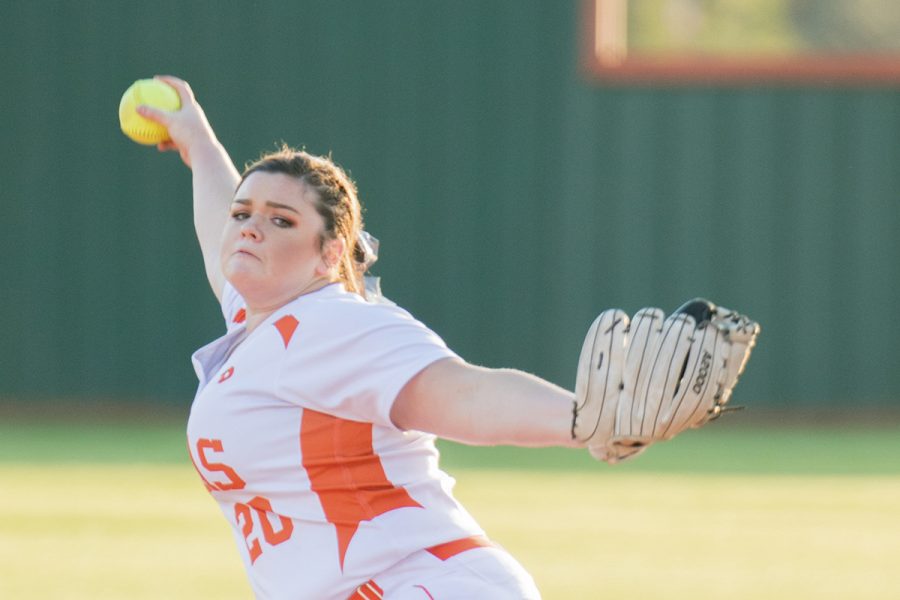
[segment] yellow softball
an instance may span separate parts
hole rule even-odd
[[[175,89],[164,82],[154,79],[142,79],[134,82],[123,94],[119,107],[119,118],[121,129],[125,135],[138,143],[146,145],[154,145],[169,140],[168,130],[163,126],[140,116],[136,111],[137,106],[144,105],[168,111],[178,110],[181,106],[180,99]]]

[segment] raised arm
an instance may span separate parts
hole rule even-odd
[[[404,386],[392,407],[391,416],[393,423],[401,429],[425,431],[446,439],[473,445],[496,445],[503,444],[531,447],[564,446],[578,447],[571,436],[574,394],[535,376],[513,369],[489,369],[468,364],[460,359],[453,358],[438,361],[425,368]]]
[[[178,151],[185,164],[193,171],[193,201],[194,223],[204,262],[205,271],[211,287],[217,298],[221,300],[225,280],[220,265],[219,255],[222,231],[228,216],[229,206],[240,178],[239,173],[215,134],[187,82],[171,76],[160,76],[156,78],[172,86],[180,95],[182,108],[174,112],[167,112],[144,106],[138,108],[138,113],[167,127],[171,140],[158,145],[159,151]]]

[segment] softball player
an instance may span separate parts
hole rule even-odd
[[[363,297],[361,275],[368,254],[358,242],[362,224],[354,184],[329,160],[286,149],[263,158],[239,175],[214,135],[186,82],[164,77],[181,95],[183,109],[172,114],[141,108],[143,115],[167,125],[172,140],[160,148],[177,150],[192,169],[196,229],[210,283],[222,306],[227,334],[196,352],[193,361],[200,383],[187,426],[188,443],[194,466],[231,526],[254,592],[259,598],[371,599],[540,598],[532,579],[512,557],[496,546],[452,495],[453,480],[439,469],[434,435],[476,444],[568,445],[573,393],[518,371],[482,369],[463,362],[433,333],[399,307]]]
[[[496,546],[452,495],[453,480],[439,469],[435,435],[464,443],[586,447],[609,462],[635,454],[655,437],[640,434],[620,439],[600,427],[624,384],[593,385],[590,377],[612,366],[641,371],[624,363],[623,315],[608,311],[609,326],[591,328],[598,349],[620,345],[609,361],[588,354],[578,374],[587,373],[587,392],[577,395],[521,371],[488,369],[470,365],[450,351],[440,338],[401,308],[366,295],[362,275],[373,258],[363,230],[354,183],[330,160],[285,148],[261,158],[239,175],[218,141],[186,82],[166,77],[182,98],[182,109],[172,114],[141,107],[140,113],[167,126],[172,141],[159,146],[161,150],[177,150],[192,169],[195,224],[209,282],[222,307],[227,333],[194,353],[193,362],[200,383],[186,429],[193,465],[230,524],[253,590],[259,599],[539,599],[533,580],[511,556]],[[710,375],[725,341],[710,346],[702,381],[725,379]],[[674,320],[685,333],[695,317],[680,315]],[[653,357],[654,351],[633,353],[659,364],[681,365]],[[683,337],[687,345],[702,337],[717,343],[716,334]],[[654,312],[646,323],[663,323]]]

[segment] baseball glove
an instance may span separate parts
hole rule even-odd
[[[745,316],[702,299],[696,299],[686,303],[667,318],[659,308],[643,308],[631,319],[621,310],[605,310],[593,323],[585,339],[578,366],[573,414],[572,438],[586,446],[594,457],[612,464],[637,455],[654,442],[670,439],[686,429],[699,427],[722,414],[760,332],[759,325]]]

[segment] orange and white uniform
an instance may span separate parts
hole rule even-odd
[[[372,303],[334,283],[286,304],[248,335],[244,326],[244,301],[229,284],[224,288],[222,308],[228,325],[227,334],[197,351],[192,358],[200,383],[187,426],[189,451],[195,467],[231,526],[253,589],[258,598],[339,599],[377,589],[379,594],[397,578],[397,565],[413,565],[425,560],[443,561],[462,560],[463,551],[483,546],[483,530],[450,494],[455,481],[439,469],[433,435],[396,429],[389,418],[391,406],[399,391],[411,378],[434,361],[456,356],[437,336],[402,309],[386,303]],[[436,593],[421,586],[424,600]]]

